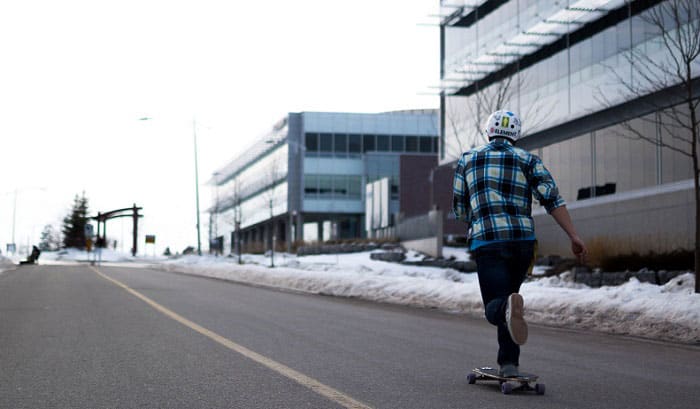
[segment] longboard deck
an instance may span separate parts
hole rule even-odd
[[[474,368],[473,372],[484,377],[491,378],[495,380],[507,381],[528,382],[533,382],[537,381],[538,377],[537,375],[526,373],[522,373],[517,377],[504,377],[499,375],[499,370],[495,368],[487,367],[482,367],[478,368]]]
[[[544,394],[545,387],[544,384],[536,383],[533,388],[530,384],[537,381],[539,379],[538,375],[527,373],[522,373],[517,377],[504,377],[499,375],[498,369],[489,367],[479,367],[474,369],[467,377],[470,384],[474,384],[477,381],[498,381],[501,385],[501,391],[505,394],[509,394],[513,391],[521,390],[528,391],[534,391],[540,395]]]

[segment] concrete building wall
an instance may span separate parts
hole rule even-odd
[[[432,207],[431,199],[429,194],[431,187],[431,174],[432,170],[437,164],[437,155],[426,156],[410,155],[404,155],[400,157],[399,170],[399,178],[400,182],[399,199],[399,210],[403,217],[410,217],[427,213]]]
[[[692,179],[657,187],[647,188],[623,193],[575,202],[567,205],[579,234],[590,247],[603,249],[608,254],[660,252],[693,248],[695,229],[694,205]],[[551,217],[540,207],[533,213],[540,254],[547,255],[555,254],[567,257],[571,256],[570,243],[565,234]]]
[[[405,248],[417,251],[433,257],[442,257],[443,237],[443,212],[438,210],[432,210],[426,214],[400,220],[395,229],[395,234]]]
[[[433,171],[432,178],[433,182],[432,186],[431,197],[433,207],[438,210],[442,210],[443,226],[443,231],[446,236],[450,236],[458,238],[461,237],[466,238],[467,228],[466,223],[455,220],[452,210],[452,199],[453,201],[452,187],[456,163],[454,162],[436,167]]]

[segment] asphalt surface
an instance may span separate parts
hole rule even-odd
[[[502,395],[497,383],[467,384],[466,375],[473,366],[495,365],[495,329],[483,320],[438,312],[321,296],[298,294],[146,269],[99,266],[99,271],[196,325],[374,408],[695,408],[700,400],[700,347],[655,342],[615,336],[531,326],[529,343],[522,348],[521,369],[539,374],[547,389],[545,395],[525,394]],[[0,274],[0,408],[342,408],[339,403],[289,378],[287,374],[263,365],[180,323],[84,265],[58,266],[25,266]]]

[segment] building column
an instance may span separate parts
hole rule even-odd
[[[298,212],[296,216],[296,220],[295,221],[296,225],[295,240],[304,240],[303,233],[303,213],[299,212]]]

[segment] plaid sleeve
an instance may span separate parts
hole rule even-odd
[[[555,209],[566,204],[564,200],[561,196],[554,180],[551,174],[546,168],[539,157],[532,155],[531,165],[530,186],[532,193],[536,200],[550,213]]]
[[[461,157],[458,162],[455,173],[453,183],[453,211],[457,220],[461,220],[470,224],[472,216],[469,203],[468,190],[466,184],[465,178],[466,158],[468,154],[464,153]]]

